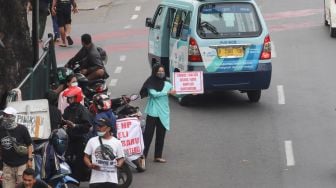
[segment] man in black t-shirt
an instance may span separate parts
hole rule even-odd
[[[0,143],[1,155],[3,163],[3,180],[2,184],[4,188],[8,187],[12,188],[18,183],[22,182],[22,174],[26,167],[32,167],[32,140],[28,131],[26,127],[15,122],[15,116],[18,112],[12,107],[7,107],[3,112],[3,116],[0,128]],[[21,154],[23,155],[18,154],[14,148],[14,142],[17,145],[25,145],[28,151],[27,154]]]
[[[34,170],[32,168],[28,168],[24,170],[23,175],[23,182],[19,183],[16,187],[17,188],[51,188],[50,186],[43,181],[39,179],[36,179],[36,175]]]

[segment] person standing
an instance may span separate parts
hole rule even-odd
[[[26,167],[31,168],[32,166],[32,140],[29,133],[27,128],[23,125],[15,123],[15,117],[18,111],[12,107],[8,107],[4,109],[3,114],[2,122],[0,127],[1,155],[3,162],[3,175],[2,188],[14,188],[16,184],[22,182],[22,175]],[[19,145],[21,149],[21,153],[17,148]]]
[[[145,112],[147,115],[146,120],[146,124],[144,134],[144,155],[146,159],[155,130],[156,129],[155,151],[154,158],[154,162],[166,163],[166,160],[162,156],[163,149],[166,130],[170,130],[170,112],[168,94],[176,94],[176,91],[172,87],[170,83],[166,81],[164,66],[160,64],[155,64],[152,69],[152,73],[150,77],[146,80],[142,87],[140,91],[141,98],[149,97],[145,108]]]
[[[40,0],[39,3],[39,31],[38,35],[39,37],[39,41],[42,41],[43,35],[44,35],[45,27],[47,19],[47,16],[50,15],[49,7],[50,5],[50,1],[52,0]]]
[[[56,15],[58,27],[59,27],[59,33],[61,37],[61,42],[63,42],[59,45],[62,47],[67,47],[67,45],[72,45],[73,41],[71,37],[70,38],[71,28],[71,12],[76,13],[78,12],[77,5],[75,1],[76,0],[53,0],[52,5],[52,15]]]
[[[112,133],[115,122],[111,121],[109,117],[100,116],[99,118],[95,117],[94,121],[97,125],[97,132],[98,136],[91,138],[88,142],[85,148],[84,153],[84,161],[87,167],[91,168],[91,174],[89,186],[91,188],[117,188],[118,181],[117,168],[123,167],[124,159],[125,155],[123,150],[121,141],[114,137]]]
[[[85,174],[83,168],[85,166],[83,160],[84,153],[83,152],[85,147],[86,137],[89,132],[91,126],[90,122],[91,120],[91,116],[88,110],[80,103],[83,99],[83,95],[82,90],[78,87],[71,87],[64,92],[63,96],[66,96],[69,106],[65,108],[63,116],[63,120],[64,126],[69,137],[69,147],[67,151],[66,156],[70,159],[71,163],[71,167],[73,171],[72,175],[76,180],[81,181],[85,180]]]
[[[36,179],[36,175],[35,170],[31,168],[28,168],[23,171],[23,175],[22,180],[23,178],[23,182],[19,183],[15,188],[51,188],[51,186],[50,186],[42,180],[38,179]]]

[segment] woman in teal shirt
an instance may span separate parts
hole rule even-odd
[[[163,65],[157,64],[153,66],[151,75],[145,82],[142,87],[140,92],[141,98],[148,97],[147,104],[145,108],[145,113],[147,114],[145,131],[144,132],[144,156],[147,158],[148,151],[154,134],[155,128],[156,130],[155,150],[154,159],[155,162],[165,163],[166,161],[162,156],[164,141],[166,130],[170,130],[170,115],[169,102],[168,95],[177,93],[172,89],[172,85],[166,81],[165,71]]]

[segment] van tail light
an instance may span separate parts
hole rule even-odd
[[[191,62],[201,62],[203,61],[200,53],[198,45],[195,39],[194,38],[190,38],[189,42],[188,57],[188,61]]]
[[[262,52],[260,58],[262,60],[271,59],[271,42],[270,37],[271,36],[267,35],[264,40],[264,42]]]

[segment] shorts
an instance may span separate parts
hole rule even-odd
[[[71,4],[60,4],[57,6],[56,13],[58,27],[63,27],[68,24],[71,24]]]
[[[16,184],[22,182],[22,176],[23,172],[26,168],[26,164],[20,165],[22,166],[15,167],[11,167],[3,163],[3,178],[2,185],[4,188],[11,187],[15,187]]]

